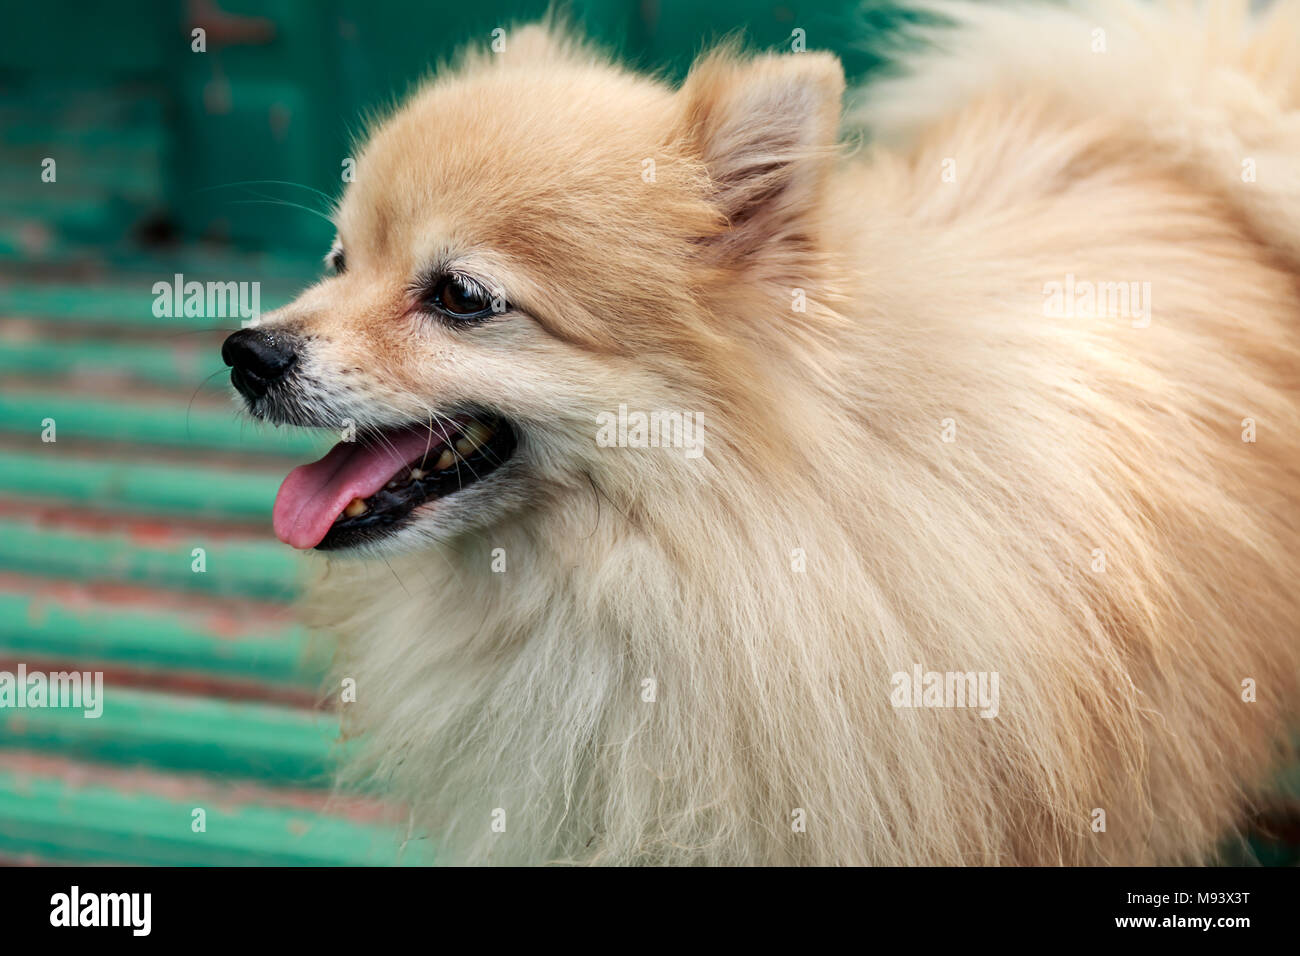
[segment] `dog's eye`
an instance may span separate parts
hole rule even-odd
[[[429,300],[434,307],[456,321],[476,320],[491,315],[500,305],[486,289],[476,281],[465,276],[453,273],[439,277],[433,284]]]
[[[342,275],[346,270],[346,260],[344,252],[341,246],[337,245],[330,250],[325,259],[326,266],[336,275]]]

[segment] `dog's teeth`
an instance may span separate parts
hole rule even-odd
[[[467,456],[471,454],[484,444],[492,437],[493,433],[491,429],[477,421],[469,424],[465,429],[461,437],[455,443],[455,450],[463,456]]]
[[[444,449],[434,466],[434,471],[442,471],[452,467],[455,459],[453,452],[449,449]]]
[[[364,514],[369,510],[369,507],[363,499],[359,498],[354,498],[348,505],[343,512],[345,517],[350,518],[354,518]]]
[[[385,488],[389,490],[393,490],[399,487],[400,483],[397,479],[393,479],[386,484]]]
[[[426,475],[425,471],[417,467],[418,468],[412,468],[410,472],[410,478],[413,480],[422,480]]]

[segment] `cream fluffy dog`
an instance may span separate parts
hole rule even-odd
[[[448,862],[984,864],[1210,861],[1282,756],[1300,680],[1300,2],[1282,0],[1258,22],[1242,5],[941,8],[947,19],[899,78],[858,96],[851,124],[871,131],[871,148],[841,145],[843,71],[826,53],[746,56],[728,48],[701,58],[680,90],[625,70],[547,27],[508,32],[503,53],[473,53],[426,85],[372,133],[338,211],[333,276],[226,345],[236,384],[256,417],[346,430],[325,461],[293,472],[276,502],[277,532],[293,546],[340,552],[308,606],[345,640],[340,674],[357,682],[344,717],[366,742],[361,768],[389,779]],[[621,408],[671,422],[699,425],[703,455],[597,432]],[[912,674],[996,675],[996,716],[953,697],[954,682],[914,697]]]

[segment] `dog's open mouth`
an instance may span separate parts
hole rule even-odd
[[[337,550],[375,540],[399,529],[418,506],[454,494],[486,477],[502,465],[516,449],[516,435],[507,420],[485,415],[457,414],[436,424],[422,423],[359,437],[355,441],[339,443],[320,461],[293,469],[283,482],[275,502],[273,517],[276,536],[297,549]]]

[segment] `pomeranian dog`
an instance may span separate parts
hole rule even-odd
[[[1300,676],[1300,6],[1284,0],[1257,17],[1243,2],[1155,7],[1127,0],[1104,6],[945,7],[897,76],[844,102],[843,69],[828,53],[744,55],[732,44],[700,58],[680,88],[627,71],[550,24],[508,31],[503,52],[469,52],[373,129],[337,211],[331,275],[223,348],[246,409],[267,422],[342,429],[344,438],[323,460],[292,471],[274,503],[275,532],[290,546],[328,552],[332,564],[306,602],[312,617],[343,637],[339,676],[356,682],[344,721],[364,742],[356,773],[379,773],[412,808],[412,825],[450,863],[1128,864],[1213,862],[1285,758]]]

